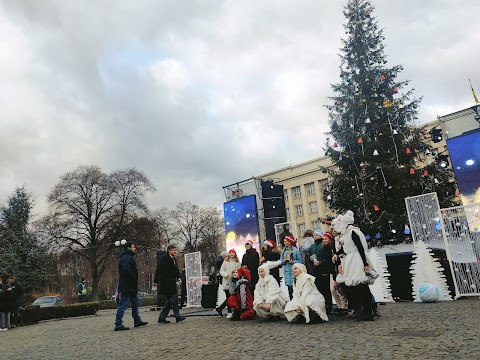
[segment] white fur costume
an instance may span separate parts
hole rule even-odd
[[[262,268],[265,272],[265,277],[259,277],[259,280],[255,287],[253,307],[260,318],[267,318],[269,315],[278,316],[283,314],[285,306],[288,300],[288,298],[280,288],[275,278],[269,274],[269,270],[282,264],[280,261],[271,262],[269,261],[258,268],[259,272]],[[259,303],[264,307],[267,303],[271,306],[269,311],[266,311],[263,307],[262,309],[258,308]]]
[[[288,321],[294,321],[299,315],[296,311],[299,307],[302,311],[307,323],[310,323],[310,318],[309,309],[310,309],[317,313],[323,321],[329,321],[326,313],[325,300],[322,294],[320,293],[315,285],[315,277],[308,274],[305,265],[296,263],[298,264],[294,264],[293,268],[298,268],[302,273],[296,277],[293,294],[293,299],[287,303],[284,312]]]

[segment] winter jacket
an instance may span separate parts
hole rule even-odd
[[[323,245],[321,240],[317,240],[314,244],[311,245],[310,250],[310,256],[316,255],[317,261],[321,263],[316,266],[312,263],[312,275],[316,277],[317,275],[324,274],[333,274],[334,266],[332,259],[332,250],[330,245],[324,246]]]
[[[289,263],[288,258],[293,259],[293,263],[303,263],[302,256],[298,248],[291,246],[293,247],[285,248],[282,251],[280,259],[283,265],[284,271],[284,279],[285,285],[289,286],[293,286],[294,276],[292,270],[293,264]]]
[[[289,300],[285,294],[280,288],[276,280],[273,276],[268,274],[264,278],[260,278],[255,288],[254,295],[254,300],[253,304],[255,310],[259,316],[264,318],[268,316],[269,314],[274,315],[279,315],[283,314],[283,310],[286,304]],[[258,304],[271,304],[270,312],[258,308]]]
[[[15,296],[13,290],[13,289],[8,291],[7,289],[12,288],[10,284],[6,284],[8,285],[5,285],[4,290],[0,295],[0,312],[14,312],[15,310]]]
[[[371,279],[365,274],[364,267],[368,265],[372,267],[372,262],[365,253],[365,249],[367,249],[367,243],[364,235],[360,230],[360,229],[352,225],[349,225],[342,234],[342,238],[344,242],[343,248],[346,255],[343,262],[343,282],[348,286],[355,286],[368,283]]]
[[[241,264],[238,260],[238,262],[231,258],[227,261],[224,260],[221,266],[220,270],[220,274],[222,277],[222,286],[223,290],[227,290],[228,288],[228,281],[232,278],[232,274],[233,272],[241,267]],[[228,275],[230,276],[227,280],[226,276]]]
[[[177,285],[176,283],[180,275],[178,267],[176,263],[168,253],[160,260],[160,261],[157,267],[154,282],[158,284],[158,293],[169,297],[177,293]]]
[[[251,286],[255,286],[258,281],[258,275],[259,259],[259,255],[256,249],[252,247],[251,248],[247,250],[243,256],[242,261],[242,266],[246,265],[251,274]]]
[[[130,294],[138,292],[138,270],[136,262],[134,258],[135,253],[129,250],[125,250],[120,256],[119,264],[118,265],[119,275],[118,292],[122,294]]]

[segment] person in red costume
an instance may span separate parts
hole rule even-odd
[[[253,309],[253,298],[249,286],[251,282],[251,274],[249,270],[240,268],[233,273],[233,277],[229,284],[230,286],[229,290],[230,294],[226,304],[233,309],[233,314],[232,321],[250,319],[254,317],[255,313]]]

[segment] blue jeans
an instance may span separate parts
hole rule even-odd
[[[168,299],[164,306],[164,307],[159,316],[159,320],[165,320],[168,315],[169,311],[173,308],[174,316],[175,318],[179,318],[180,316],[178,305],[178,294],[176,293],[171,295],[166,299]]]
[[[139,315],[140,298],[138,293],[119,293],[120,299],[117,308],[115,324],[115,329],[123,325],[122,319],[125,311],[131,303],[132,306],[132,316],[134,320],[134,324],[137,324],[141,322],[141,319]]]

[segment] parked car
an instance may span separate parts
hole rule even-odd
[[[49,307],[61,305],[63,305],[63,300],[61,297],[57,296],[44,296],[37,298],[32,304],[32,306]]]

